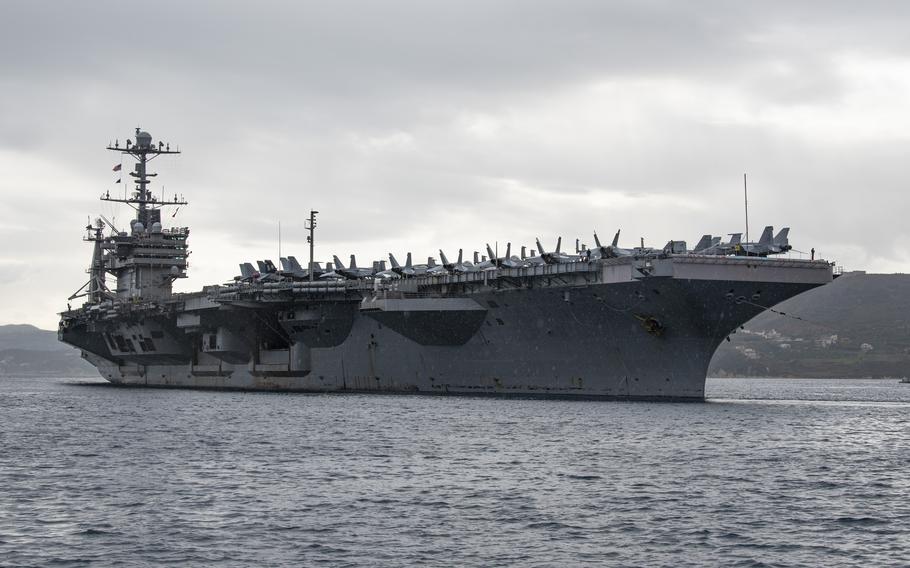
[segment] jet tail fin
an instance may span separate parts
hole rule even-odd
[[[600,242],[596,232],[595,230],[594,235],[594,240],[597,248],[602,248],[601,242]]]
[[[342,270],[344,269],[344,265],[337,256],[338,255],[333,255],[334,266],[336,270]]]
[[[538,237],[536,240],[536,243],[539,253],[541,256],[545,254],[545,252],[539,239]]]
[[[620,234],[621,230],[617,230],[612,242],[612,247],[618,247],[618,241]]]
[[[765,245],[771,245],[773,240],[773,226],[766,226],[759,240],[758,244]]]
[[[406,263],[405,267],[407,268],[411,268],[412,266],[412,256],[410,252],[408,252],[406,258]]]
[[[357,268],[355,255],[351,253],[350,258],[350,269],[354,270],[355,269]]]
[[[392,253],[389,253],[389,260],[392,268],[395,269],[399,269],[400,267],[399,263],[397,261]]]
[[[492,259],[493,261],[496,257],[493,250],[487,242],[486,247],[486,249],[488,253],[488,258]]]
[[[695,246],[692,252],[700,252],[706,249],[711,245],[712,237],[710,234],[705,234],[701,238]]]
[[[789,244],[788,241],[789,226],[781,229],[779,233],[773,238],[773,244],[779,246],[784,246]]]
[[[239,265],[241,273],[242,278],[246,279],[254,277],[256,272],[252,264],[247,262],[248,263],[243,263]]]
[[[561,252],[561,244],[562,238],[560,235],[558,238],[557,245],[555,251],[557,254]]]
[[[458,263],[460,266],[463,262],[463,249],[460,248],[459,250],[458,257]]]
[[[732,245],[737,245],[741,243],[741,239],[742,235],[741,233],[732,233],[734,234],[730,234],[730,239],[729,244]]]
[[[295,256],[289,256],[287,258],[292,270],[296,270],[298,271],[303,270],[303,268],[298,261]]]
[[[443,266],[450,266],[450,264],[441,248],[439,251],[441,261]]]

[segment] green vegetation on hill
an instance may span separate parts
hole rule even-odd
[[[712,361],[708,376],[848,377],[887,377],[910,376],[910,275],[847,273],[830,284],[795,297],[775,307],[789,316],[766,312],[753,319],[719,348]]]
[[[97,376],[97,371],[80,357],[79,351],[58,341],[56,332],[43,330],[30,325],[0,325],[0,377],[7,376],[25,377],[34,376],[77,377]]]

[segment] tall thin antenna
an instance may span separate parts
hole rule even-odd
[[[278,254],[279,260],[280,262],[281,254],[281,223],[279,218],[278,221]]]
[[[743,174],[744,186],[744,191],[745,213],[745,221],[746,225],[745,229],[746,243],[750,243],[749,236],[748,209],[747,179],[746,173]]]
[[[315,221],[315,216],[319,212],[311,209],[309,219],[305,221],[306,228],[310,234],[307,237],[307,241],[309,245],[309,253],[308,276],[310,282],[314,282],[314,242],[316,222]]]

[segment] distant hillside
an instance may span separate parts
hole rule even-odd
[[[57,335],[56,331],[43,330],[31,325],[23,324],[7,325],[0,326],[0,349],[20,349],[42,351],[67,351],[73,348],[57,341]]]
[[[43,330],[30,325],[0,325],[0,377],[54,376],[59,377],[87,377],[99,375],[94,367],[81,359],[79,351],[58,341],[56,332]]]
[[[767,312],[753,319],[721,346],[715,355],[709,372],[709,376],[848,377],[883,377],[910,376],[910,275],[848,273],[827,285],[788,300],[774,308],[803,320]]]

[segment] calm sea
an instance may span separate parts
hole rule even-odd
[[[0,380],[0,566],[311,566],[908,566],[910,557],[910,386],[880,380],[709,380],[707,403],[585,402],[413,396],[307,395],[131,389],[87,385],[65,379]]]

